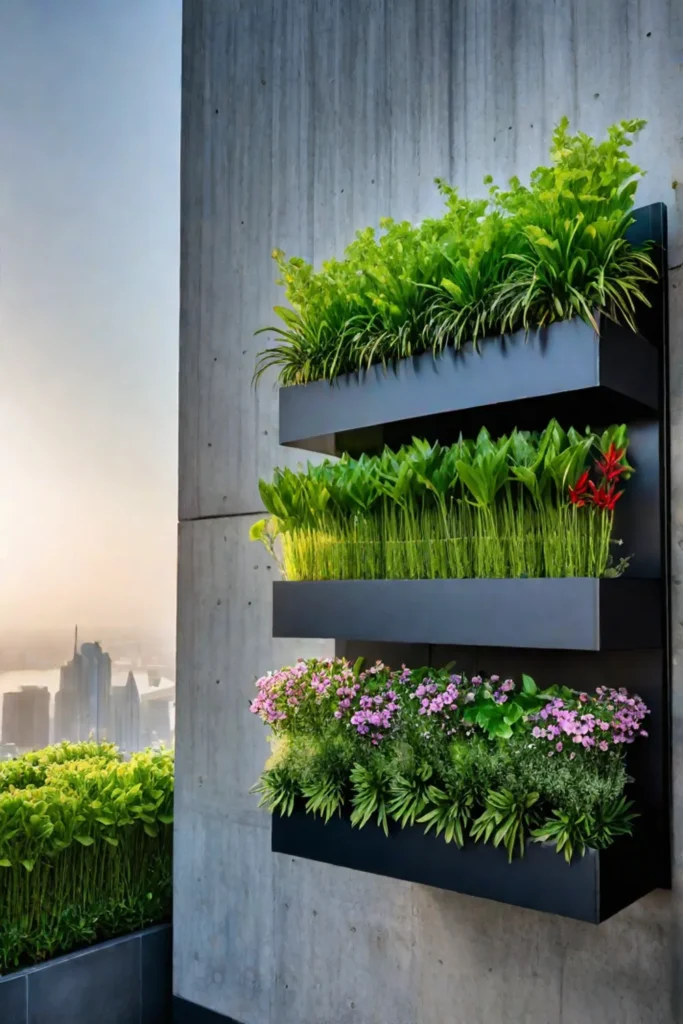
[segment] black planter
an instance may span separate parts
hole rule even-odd
[[[548,579],[384,580],[274,582],[273,587],[273,635],[277,637],[309,637],[392,642],[596,651],[659,648],[662,644],[661,584],[659,580],[623,578],[608,580],[584,578]]]
[[[506,852],[489,844],[468,842],[460,849],[438,837],[424,834],[423,827],[391,828],[388,839],[379,826],[370,823],[361,829],[353,829],[347,817],[335,817],[326,824],[321,819],[298,809],[289,817],[274,816],[272,823],[272,848],[274,852],[296,856],[421,884],[598,924],[651,891],[656,886],[645,838],[637,837],[620,840],[604,851],[587,850],[584,857],[575,857],[570,865],[550,844],[527,843],[524,858],[515,857],[510,864]]]
[[[0,1021],[4,1024],[94,1024],[120,1024],[125,1021],[143,1021],[147,1024],[169,1024],[171,1017],[172,974],[171,965],[171,925],[159,925],[69,954],[0,978]]]
[[[585,425],[650,416],[659,409],[661,399],[659,349],[662,343],[661,286],[653,291],[653,310],[640,309],[641,336],[597,314],[600,335],[580,318],[554,324],[543,330],[484,340],[476,351],[470,343],[457,352],[449,348],[439,359],[428,352],[386,368],[376,364],[364,372],[344,375],[335,379],[280,389],[280,444],[329,454],[378,450],[385,444],[396,448],[416,434],[446,443],[455,439],[459,431],[476,432],[483,423],[492,431],[543,427],[551,416],[573,423],[579,408]],[[635,210],[636,221],[631,230],[635,242],[648,237],[657,242],[663,241],[665,210],[661,203]]]
[[[509,404],[535,402],[535,407],[526,405],[524,426],[537,424],[528,420],[530,407],[539,424],[554,415],[561,419],[569,396],[574,404],[580,399],[588,422],[604,421],[617,406],[627,407],[630,419],[650,413],[658,407],[658,351],[643,337],[600,317],[600,335],[580,319],[553,324],[546,330],[484,340],[476,351],[470,343],[457,352],[450,348],[436,360],[431,353],[400,361],[393,369],[375,365],[361,374],[346,374],[332,383],[322,381],[280,389],[280,444],[327,453],[357,452],[380,448],[386,443],[396,448],[416,434],[446,442],[462,429],[476,429],[474,416],[464,414],[469,410],[478,410],[479,425],[504,425],[505,419],[519,420],[519,410]],[[545,400],[553,395],[552,406]]]

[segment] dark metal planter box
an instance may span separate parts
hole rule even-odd
[[[569,578],[558,579],[374,580],[277,582],[273,583],[273,635],[277,637],[308,637],[393,642],[596,651],[657,648],[662,646],[661,581],[623,577],[616,579]]]
[[[171,966],[171,925],[165,924],[95,945],[0,978],[0,1023],[5,1024],[126,1024],[142,1021],[146,1024],[169,1024],[171,1017],[172,975]]]
[[[361,829],[353,829],[347,817],[335,817],[326,824],[319,818],[297,808],[290,817],[273,816],[272,825],[272,851],[390,877],[598,924],[657,887],[648,859],[645,841],[637,837],[620,840],[604,851],[587,850],[584,857],[576,857],[570,865],[550,844],[527,843],[525,856],[508,863],[507,852],[488,844],[467,842],[462,850],[438,837],[424,834],[423,826],[391,827],[388,839],[379,826],[370,823]]]
[[[492,413],[488,407],[570,394],[574,403],[580,399],[591,422],[614,407],[613,395],[636,416],[658,408],[658,356],[656,348],[637,334],[602,318],[599,337],[590,325],[579,319],[553,324],[546,330],[484,340],[477,352],[470,343],[457,352],[450,348],[436,360],[429,352],[400,362],[392,369],[374,365],[361,374],[346,374],[332,383],[322,381],[280,389],[280,444],[323,452],[359,451],[407,442],[415,432],[440,438],[445,444],[444,418],[450,416],[450,432],[466,426],[471,418],[453,415],[476,408],[488,427],[499,420],[499,412]],[[551,406],[537,409],[540,420],[549,418]],[[563,416],[556,397],[552,407],[559,418]],[[519,420],[519,410],[513,410],[513,419]]]
[[[550,325],[547,329],[483,340],[477,352],[470,343],[457,352],[449,348],[436,360],[429,351],[386,368],[376,365],[361,373],[344,374],[333,382],[323,381],[280,389],[280,444],[331,454],[377,450],[385,444],[400,446],[415,434],[446,443],[455,440],[459,431],[476,432],[483,423],[493,432],[518,428],[543,428],[551,416],[573,422],[580,408],[582,425],[651,417],[661,406],[661,367],[659,355],[665,336],[663,309],[666,268],[663,246],[652,253],[660,266],[661,281],[652,291],[653,309],[642,308],[639,314],[641,336],[598,315],[599,335],[580,318]],[[630,235],[634,244],[649,239],[664,246],[666,233],[666,213],[662,203],[636,209]]]

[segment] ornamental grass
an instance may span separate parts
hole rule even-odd
[[[353,665],[343,658],[302,661],[261,678],[250,710],[270,728],[273,752],[255,789],[270,812],[290,816],[297,804],[328,822],[333,815],[346,814],[357,828],[376,822],[388,836],[392,828],[419,825],[459,847],[472,840],[504,847],[510,857],[524,854],[526,841],[551,842],[567,861],[591,848],[605,848],[620,836],[631,834],[636,814],[627,795],[626,748],[648,732],[642,727],[649,712],[642,700],[623,689],[600,688],[592,695],[556,685],[542,691],[528,675],[519,680],[464,675],[450,667],[391,670],[380,661],[366,669],[360,659]]]
[[[371,226],[358,232],[341,259],[328,259],[318,271],[300,257],[287,258],[281,250],[273,251],[289,306],[275,306],[281,325],[264,329],[277,343],[259,354],[255,378],[274,367],[281,385],[300,384],[362,370],[375,363],[388,364],[429,350],[437,357],[445,349],[523,329],[527,330],[579,316],[597,330],[596,311],[635,330],[638,307],[649,304],[644,290],[658,277],[647,246],[634,246],[626,239],[641,169],[630,160],[629,147],[646,122],[634,119],[613,125],[600,143],[582,132],[571,135],[566,117],[553,132],[549,165],[535,168],[527,186],[514,177],[503,190],[487,176],[488,199],[466,199],[442,180],[436,180],[446,205],[443,215],[415,225],[384,218],[377,233]]]
[[[173,754],[169,751],[135,753],[125,763],[110,744],[62,744],[0,764],[0,968],[2,972],[30,964],[167,919],[170,915],[173,801]]]
[[[542,434],[516,431],[495,441],[484,428],[475,441],[461,439],[450,448],[416,439],[396,453],[386,448],[381,456],[328,460],[298,472],[277,470],[272,483],[260,482],[261,499],[272,517],[253,526],[250,536],[265,543],[279,561],[285,577],[290,580],[494,578],[521,577],[598,577],[621,574],[631,553],[615,558],[618,542],[613,539],[614,511],[623,491],[616,489],[633,471],[626,459],[628,440],[625,426],[612,426],[602,433],[564,431],[554,419]]]

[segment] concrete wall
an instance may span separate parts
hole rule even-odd
[[[180,502],[176,863],[175,992],[248,1024],[656,1024],[672,1021],[680,953],[675,895],[659,892],[598,928],[269,853],[269,819],[247,792],[268,752],[260,730],[247,711],[255,675],[322,646],[270,639],[270,583],[275,571],[263,551],[247,541],[248,527],[260,510],[257,477],[298,455],[277,449],[277,397],[268,382],[255,393],[250,384],[255,354],[263,342],[252,331],[272,321],[271,307],[278,298],[270,252],[275,245],[317,261],[342,250],[357,228],[386,215],[419,219],[440,209],[432,178],[444,176],[470,194],[481,194],[483,174],[524,175],[545,158],[552,125],[564,113],[582,130],[598,134],[619,117],[643,116],[650,122],[634,154],[649,171],[639,198],[667,202],[670,216],[674,494],[674,627],[677,653],[683,651],[683,231],[681,217],[683,159],[683,4],[673,0],[185,0],[183,55]],[[676,780],[683,779],[683,717],[680,663],[674,671],[674,760]],[[676,882],[683,878],[683,832],[675,843]],[[683,823],[683,798],[676,787],[677,823]]]

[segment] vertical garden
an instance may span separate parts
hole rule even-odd
[[[259,486],[268,516],[250,531],[276,559],[283,579],[273,585],[274,635],[332,637],[344,643],[344,656],[277,669],[259,680],[252,710],[269,727],[272,751],[256,789],[273,816],[273,850],[599,922],[668,879],[668,657],[666,219],[663,205],[634,208],[641,171],[631,160],[630,147],[643,122],[621,122],[599,143],[562,122],[553,133],[549,164],[502,188],[487,179],[487,198],[469,200],[440,180],[444,214],[415,225],[390,220],[358,232],[342,257],[315,269],[300,258],[274,253],[287,300],[256,367],[256,379],[276,373],[280,383],[280,443],[337,456],[276,472]]]

